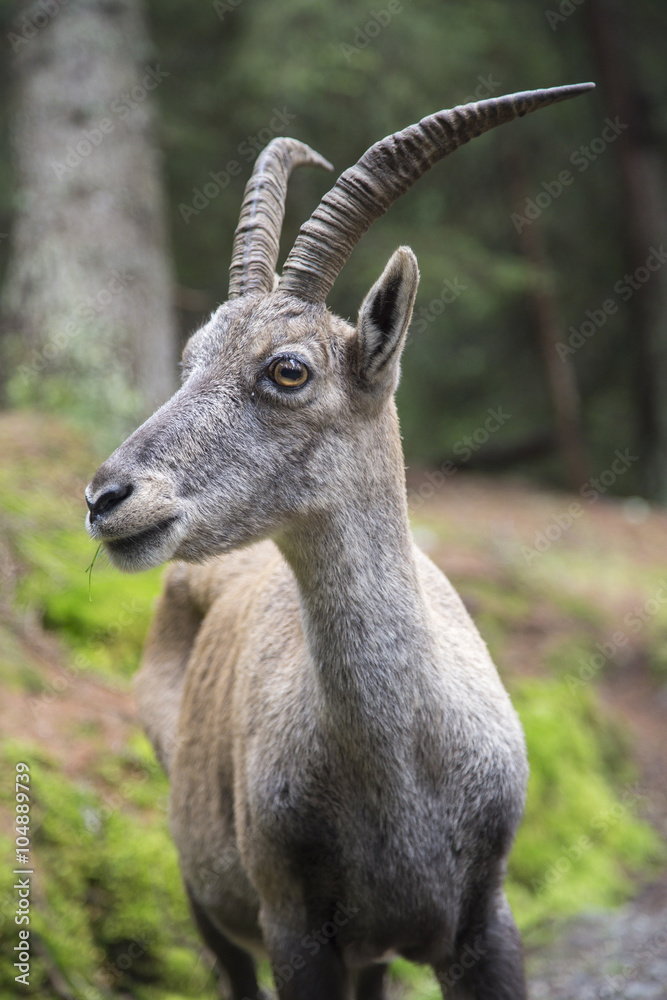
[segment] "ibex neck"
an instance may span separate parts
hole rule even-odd
[[[355,482],[345,482],[345,502],[331,505],[277,540],[295,574],[300,592],[304,628],[326,711],[335,721],[378,730],[388,726],[394,731],[401,715],[409,729],[412,710],[423,682],[423,668],[433,657],[433,644],[429,624],[429,616],[418,580],[413,544],[409,527],[402,460],[399,453],[400,465],[385,456],[376,456]]]

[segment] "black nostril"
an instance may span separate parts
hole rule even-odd
[[[92,503],[86,496],[86,501],[89,508],[91,521],[103,514],[108,512],[117,506],[133,492],[133,488],[132,484],[119,485],[115,484],[105,489]]]

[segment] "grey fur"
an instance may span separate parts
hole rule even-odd
[[[418,282],[416,257],[404,246],[396,251],[362,305],[356,327],[333,316],[324,305],[280,290],[243,294],[224,304],[184,348],[183,387],[102,464],[87,491],[90,535],[103,541],[114,564],[134,571],[174,559],[135,685],[144,725],[171,780],[171,826],[197,922],[230,985],[233,1000],[258,991],[250,957],[269,954],[282,1000],[382,998],[383,966],[394,953],[432,965],[451,998],[524,998],[519,938],[502,890],[507,855],[523,810],[527,767],[522,729],[483,642],[451,584],[415,545],[409,530],[401,443],[393,396]],[[280,388],[271,380],[272,360],[299,359],[311,373],[304,386]]]

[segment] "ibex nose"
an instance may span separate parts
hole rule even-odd
[[[100,515],[107,513],[116,507],[133,492],[133,486],[130,482],[126,484],[113,484],[109,486],[105,486],[100,494],[91,501],[86,493],[86,500],[90,513],[90,517],[91,523]]]

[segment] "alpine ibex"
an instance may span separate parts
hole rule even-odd
[[[101,466],[87,490],[89,532],[122,570],[137,570],[173,559],[136,685],[142,720],[171,781],[171,825],[195,919],[235,1000],[259,996],[253,957],[269,955],[281,1000],[341,1000],[353,990],[358,1000],[380,1000],[386,964],[395,955],[432,966],[449,997],[482,1000],[520,1000],[525,994],[520,942],[503,890],[506,860],[523,809],[527,767],[522,729],[482,640],[451,584],[414,544],[408,523],[403,459],[394,400],[401,354],[418,285],[417,261],[409,247],[398,248],[362,303],[355,327],[329,313],[324,302],[339,272],[368,226],[438,160],[487,129],[592,88],[585,84],[500,97],[440,112],[375,144],[335,184],[303,227],[278,279],[275,274],[288,177],[295,165],[329,165],[305,144],[277,138],[262,152],[247,186],[233,248],[229,298],[184,347],[182,387]]]

